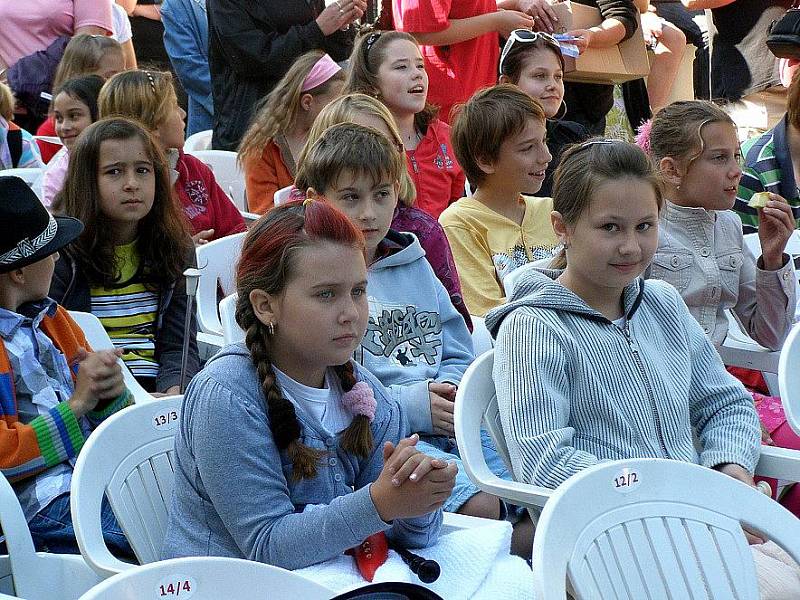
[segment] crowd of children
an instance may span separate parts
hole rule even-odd
[[[241,557],[295,570],[325,561],[382,532],[394,543],[414,549],[437,543],[444,511],[513,522],[511,551],[529,559],[534,527],[528,513],[477,488],[464,471],[453,424],[456,391],[475,356],[471,334],[476,316],[496,338],[494,372],[499,411],[512,463],[509,471],[486,432],[481,437],[489,468],[500,477],[551,488],[601,460],[654,457],[701,464],[752,485],[762,442],[800,450],[778,398],[748,391],[718,358],[733,314],[745,332],[764,347],[780,350],[795,321],[797,278],[787,245],[797,226],[790,204],[774,188],[754,215],[761,256],[748,249],[733,205],[741,194],[742,162],[735,122],[714,103],[694,100],[668,104],[643,127],[636,144],[593,136],[579,123],[565,121],[564,48],[551,34],[508,27],[531,17],[508,9],[502,22],[479,10],[475,38],[452,45],[459,53],[490,46],[496,82],[473,93],[441,89],[441,41],[453,32],[428,32],[410,9],[400,17],[420,33],[372,30],[357,39],[347,66],[316,49],[299,57],[263,100],[238,148],[249,209],[262,215],[250,228],[205,163],[184,151],[185,119],[169,72],[126,68],[122,48],[111,39],[83,34],[72,38],[56,75],[50,116],[38,131],[62,143],[40,147],[10,119],[14,99],[0,83],[0,166],[44,168],[41,202],[20,178],[0,176],[0,468],[14,484],[38,550],[77,552],[69,512],[69,486],[76,455],[96,425],[131,402],[117,359],[154,395],[182,394],[181,381],[188,380],[175,442],[175,483],[162,558],[203,555]],[[200,365],[194,316],[188,313],[184,270],[195,265],[195,246],[246,230],[241,255],[228,257],[236,269],[236,320],[246,336]],[[116,350],[93,352],[67,310],[92,312],[107,330]],[[108,505],[103,506],[103,533],[114,553],[129,557],[132,552]],[[800,488],[771,481],[774,498],[800,517]],[[800,585],[800,567],[786,564],[779,587]],[[762,585],[771,572],[770,559],[753,551]],[[496,31],[509,34],[500,54]],[[770,542],[747,532],[755,546]]]

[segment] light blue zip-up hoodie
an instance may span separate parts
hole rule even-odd
[[[760,425],[751,397],[736,379],[727,373],[717,353],[675,289],[665,282],[638,279],[624,289],[623,302],[627,323],[622,329],[586,304],[581,298],[554,280],[561,272],[530,270],[521,276],[509,303],[487,313],[486,325],[497,338],[494,372],[500,414],[516,477],[523,482],[554,488],[575,473],[599,461],[651,457],[676,459],[711,467],[724,463],[737,463],[753,473],[760,451]],[[697,434],[699,453],[693,442],[693,428]]]
[[[381,381],[405,410],[412,432],[433,433],[428,384],[432,381],[459,384],[464,373],[474,358],[471,337],[463,318],[453,306],[448,293],[435,275],[417,238],[412,233],[400,233],[390,230],[383,243],[393,251],[371,265],[368,274],[368,291],[370,316],[366,334],[354,357]]]

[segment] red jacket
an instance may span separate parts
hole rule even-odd
[[[193,235],[203,230],[214,229],[214,236],[210,239],[216,239],[247,230],[245,223],[240,212],[217,183],[211,169],[197,158],[179,151],[179,157],[176,167],[179,175],[174,187],[186,215],[190,222]]]

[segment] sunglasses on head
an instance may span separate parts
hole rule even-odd
[[[515,45],[521,44],[532,43],[541,40],[561,52],[561,48],[559,42],[551,34],[544,32],[534,31],[527,29],[516,29],[511,32],[502,50],[499,63],[499,72],[503,75],[503,70],[504,62]]]

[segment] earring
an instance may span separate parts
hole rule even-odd
[[[275,324],[271,322],[267,324],[267,331],[270,336],[274,336],[275,334]]]
[[[569,249],[570,246],[568,242],[566,241],[562,241],[561,243],[564,250]]]

